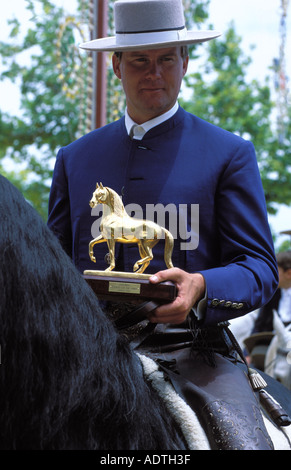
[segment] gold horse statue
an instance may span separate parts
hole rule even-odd
[[[150,263],[153,258],[152,250],[161,238],[165,237],[165,244],[164,257],[167,268],[173,267],[172,260],[172,254],[174,243],[173,235],[166,229],[153,222],[135,218],[129,216],[126,211],[120,197],[116,192],[109,188],[97,183],[95,190],[89,204],[92,209],[99,204],[103,204],[103,209],[100,227],[101,234],[89,243],[89,256],[92,261],[96,262],[93,252],[94,245],[103,242],[107,242],[109,250],[110,262],[110,266],[104,271],[112,271],[115,267],[115,242],[128,243],[137,243],[141,258],[133,265],[133,271],[137,273],[143,273]]]

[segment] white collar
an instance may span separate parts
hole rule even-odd
[[[291,288],[282,288],[281,291],[281,295],[284,296],[291,297]]]
[[[140,140],[143,138],[144,134],[154,127],[164,122],[173,116],[177,111],[179,106],[177,101],[174,106],[170,110],[163,114],[141,124],[142,125],[137,125],[131,118],[128,113],[127,109],[126,107],[125,114],[125,123],[128,135],[130,135],[133,131],[133,138]]]

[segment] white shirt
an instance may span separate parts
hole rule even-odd
[[[278,309],[278,313],[282,321],[288,323],[286,322],[291,322],[291,288],[285,289],[281,288],[281,297],[279,303]]]
[[[143,124],[139,125],[132,120],[128,113],[127,109],[126,107],[125,114],[125,124],[128,134],[134,139],[138,140],[142,140],[142,139],[146,132],[169,119],[177,112],[179,106],[177,102],[170,110],[163,114],[143,123]]]

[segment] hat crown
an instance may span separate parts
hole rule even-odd
[[[145,33],[150,32],[165,31],[180,30],[184,28],[185,24],[183,8],[181,0],[119,0],[114,5],[115,26],[116,34]]]
[[[194,31],[187,31],[185,24],[184,12],[182,0],[117,0],[114,4],[115,36],[95,39],[84,43],[79,46],[83,49],[97,51],[129,51],[145,49],[153,49],[186,45],[204,42],[214,38],[220,36],[219,32],[211,30],[205,31],[198,30]]]

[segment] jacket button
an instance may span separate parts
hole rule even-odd
[[[224,307],[228,308],[231,307],[232,303],[231,301],[226,301],[224,305]]]
[[[216,307],[219,303],[220,302],[219,299],[216,298],[212,300],[211,305],[211,306]]]

